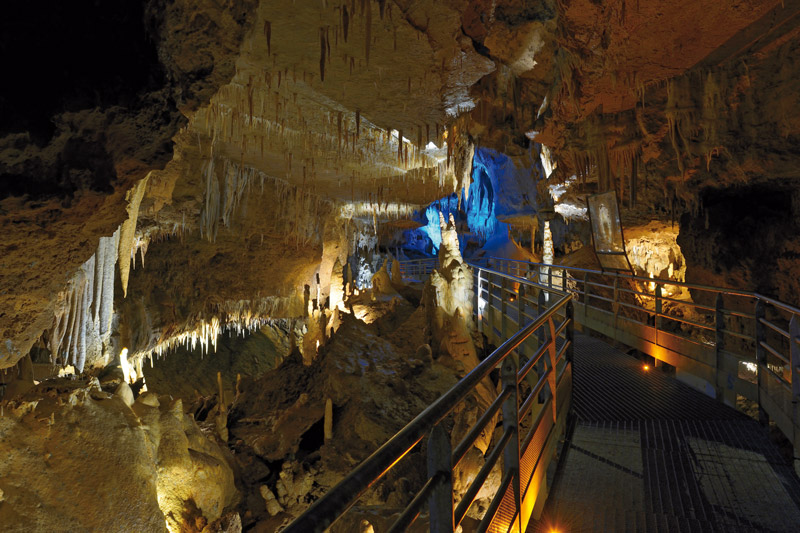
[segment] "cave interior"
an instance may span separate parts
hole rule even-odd
[[[271,532],[286,526],[501,345],[481,328],[486,303],[473,293],[479,264],[495,269],[494,257],[547,268],[516,275],[573,290],[588,279],[567,268],[602,271],[588,198],[611,192],[619,211],[619,240],[627,259],[625,288],[645,292],[642,324],[721,350],[718,301],[731,310],[727,328],[786,349],[786,359],[734,338],[723,348],[753,355],[732,372],[743,381],[758,361],[791,391],[789,426],[768,422],[763,430],[789,466],[800,472],[800,367],[793,369],[800,302],[800,0],[605,0],[121,0],[116,2],[31,0],[11,6],[0,19],[0,44],[7,71],[0,89],[0,526],[3,531]],[[375,483],[331,531],[382,532],[426,481],[423,443],[410,452],[417,462],[400,466]],[[747,416],[766,422],[758,402],[722,396],[719,387],[655,352],[639,351],[576,322],[581,334],[601,339]],[[498,432],[473,448],[453,481],[456,494],[474,477]],[[488,487],[478,494],[461,527],[468,532],[483,518],[495,493]],[[499,369],[483,381],[465,413],[484,404],[480,387],[497,391]],[[407,274],[429,258],[437,269],[430,277]],[[798,531],[800,523],[788,518],[767,530]],[[769,304],[760,312],[736,290]],[[760,333],[759,315],[779,329]],[[716,299],[700,286],[730,291]],[[496,492],[501,480],[496,471],[487,483]],[[523,298],[514,282],[509,302]],[[547,531],[535,520],[527,531]]]

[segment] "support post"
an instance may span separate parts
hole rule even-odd
[[[794,468],[796,473],[800,474],[800,319],[797,315],[793,315],[789,327],[790,358],[792,389],[793,425],[794,435],[793,441],[794,451]]]
[[[450,439],[441,423],[433,428],[428,439],[427,456],[427,463],[428,479],[442,472],[445,476],[445,480],[434,489],[429,498],[430,526],[430,533],[452,533],[454,529],[453,498],[451,451]]]
[[[716,399],[732,407],[736,407],[736,402],[735,393],[733,389],[734,384],[733,379],[732,370],[727,363],[726,355],[723,353],[725,336],[723,331],[725,327],[724,308],[723,294],[718,292],[715,305],[715,344],[716,366]]]
[[[763,347],[761,343],[766,341],[766,332],[765,327],[761,321],[765,316],[765,306],[764,301],[759,299],[756,304],[755,311],[755,333],[757,372],[758,396],[758,404],[759,422],[765,426],[769,424],[769,417],[763,406],[762,400],[762,396],[767,393],[768,376],[766,371],[767,359],[766,351]]]
[[[539,292],[537,300],[537,317],[544,313],[546,309],[545,291],[543,289],[539,289]],[[544,333],[544,328],[538,328],[537,333],[537,337],[539,342],[537,348],[543,344],[545,340]]]
[[[791,319],[789,327],[790,343],[790,356],[792,391],[792,401],[797,404],[800,400],[800,319],[797,315],[793,315]]]
[[[588,273],[584,273],[583,280],[584,293],[581,295],[584,308],[584,326],[585,326],[589,312],[591,293],[590,286],[588,280]]]
[[[574,327],[575,323],[574,318],[574,305],[572,299],[566,304],[565,317],[569,322],[566,329],[566,341],[569,343],[566,349],[565,356],[567,363],[572,363],[574,351]]]
[[[494,342],[494,313],[492,303],[492,272],[487,271],[486,279],[487,283],[487,301],[485,311],[487,322],[489,329],[487,337],[490,341]]]
[[[519,520],[518,530],[521,530],[521,495],[519,474],[520,452],[519,445],[518,416],[519,412],[517,382],[517,369],[512,357],[506,357],[501,370],[501,380],[504,390],[507,386],[512,388],[512,392],[504,402],[502,407],[504,431],[511,431],[515,433],[506,446],[503,453],[504,457],[503,472],[504,476],[511,472],[514,477],[512,484],[517,514],[517,520]]]
[[[615,274],[614,277],[613,294],[613,298],[612,311],[614,314],[614,339],[617,340],[617,328],[618,316],[620,308],[619,297],[619,276]]]
[[[480,308],[481,280],[481,269],[477,268],[475,279],[474,296],[474,309],[476,320],[476,326],[478,331],[482,331],[482,317]]]
[[[658,333],[662,326],[662,320],[661,316],[662,312],[662,288],[660,284],[657,284],[655,291],[655,315],[654,319],[655,331],[655,342],[658,346]]]
[[[501,312],[500,321],[500,328],[501,342],[503,342],[509,338],[508,325],[508,301],[510,293],[508,279],[504,275],[501,279],[501,283],[500,314]]]
[[[526,317],[524,316],[525,310],[525,285],[521,283],[519,285],[517,310],[518,314],[518,329],[522,329],[527,323]],[[520,358],[526,357],[527,347],[527,338],[520,346],[518,350]],[[521,367],[522,363],[520,362],[519,366]]]

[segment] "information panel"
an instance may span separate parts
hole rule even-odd
[[[587,198],[589,214],[591,223],[594,249],[602,270],[624,271],[631,272],[632,270],[625,251],[625,245],[620,218],[617,198],[615,190],[590,196]]]

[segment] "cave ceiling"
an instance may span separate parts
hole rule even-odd
[[[558,167],[554,180],[577,175],[597,189],[619,180],[625,218],[639,222],[667,216],[667,183],[674,198],[691,199],[701,188],[783,175],[797,160],[794,142],[800,129],[797,95],[798,2],[746,0],[730,3],[709,1],[477,0],[359,0],[233,1],[148,0],[127,12],[90,12],[90,2],[78,2],[73,13],[57,11],[33,24],[36,6],[6,18],[2,49],[15,57],[13,65],[30,83],[3,89],[0,135],[0,334],[0,368],[13,365],[72,303],[68,289],[75,273],[97,250],[99,237],[109,237],[121,226],[119,261],[137,253],[147,262],[122,277],[142,299],[150,332],[143,344],[154,345],[217,310],[264,298],[282,298],[331,266],[355,238],[332,228],[403,224],[413,211],[466,185],[472,145],[488,147],[515,157],[531,153],[533,140],[551,147]],[[624,176],[652,184],[627,201]],[[781,103],[760,117],[754,112],[775,90]],[[709,112],[734,103],[732,119]],[[286,314],[293,304],[271,302],[267,308]],[[43,58],[61,43],[64,53],[48,63]],[[213,281],[197,282],[206,270],[214,270]],[[767,140],[763,132],[776,129],[780,132]]]

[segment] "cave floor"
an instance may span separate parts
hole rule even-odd
[[[656,532],[697,531],[800,531],[800,480],[762,426],[753,419],[697,391],[658,369],[644,371],[642,363],[600,340],[582,335],[575,335],[573,418],[542,519],[529,527],[529,532],[639,531]]]

